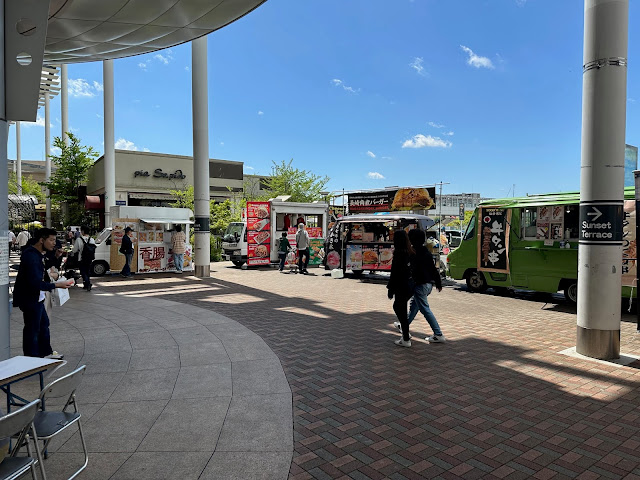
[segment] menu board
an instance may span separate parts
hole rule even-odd
[[[129,227],[132,229],[131,240],[133,244],[134,252],[135,252],[138,242],[139,219],[134,219],[126,218],[124,219],[112,219],[112,226],[109,268],[113,272],[121,271],[125,264],[125,256],[119,251],[122,243],[122,239],[124,235],[124,228]],[[134,253],[131,266],[130,264],[131,271],[137,271],[137,257]]]
[[[393,258],[393,247],[387,247],[379,246],[378,253],[379,260],[378,267],[379,270],[390,270]]]
[[[305,229],[309,236],[310,240],[317,239],[322,239],[322,245],[324,245],[324,239],[322,235],[322,227],[309,227]],[[297,248],[296,236],[299,228],[294,227],[290,227],[287,232],[287,238],[289,242],[291,247],[295,249]]]
[[[270,202],[247,202],[247,226],[248,256],[247,263],[249,266],[258,265],[270,265],[270,249],[271,237],[270,233],[271,229],[270,220]]]
[[[347,245],[346,252],[346,269],[355,270],[362,270],[362,245]]]
[[[503,208],[484,207],[479,209],[480,229],[480,235],[478,235],[478,254],[477,263],[479,271],[505,273],[509,272],[508,254],[511,210]]]
[[[310,245],[309,250],[310,252],[309,265],[321,265],[323,261],[325,253],[324,246],[325,239],[321,238],[310,238]]]
[[[623,225],[623,250],[622,273],[622,286],[636,286],[637,258],[636,225],[636,204],[635,200],[627,200],[624,202]]]
[[[562,240],[564,237],[564,211],[565,207],[562,205],[556,205],[554,206],[541,206],[537,207],[536,226],[536,239],[541,240]]]
[[[378,245],[363,245],[362,250],[362,269],[378,269],[379,260],[378,251]]]

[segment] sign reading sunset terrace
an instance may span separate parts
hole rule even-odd
[[[580,205],[580,234],[579,239],[581,243],[621,243],[623,236],[623,203],[604,203],[594,202]]]

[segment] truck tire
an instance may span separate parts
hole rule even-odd
[[[564,294],[567,301],[574,305],[577,304],[577,280],[570,280],[565,283]]]
[[[354,277],[359,278],[363,276],[364,270],[352,270]]]
[[[480,293],[485,291],[488,287],[483,273],[476,270],[472,270],[467,274],[466,278],[466,282],[468,290],[472,292]]]
[[[109,269],[109,265],[104,261],[94,261],[91,266],[91,275],[94,276],[104,276]]]
[[[232,263],[237,267],[241,267],[243,266],[245,262],[241,260],[232,260]]]

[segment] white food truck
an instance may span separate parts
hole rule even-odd
[[[289,196],[280,196],[263,203],[268,206],[268,217],[261,221],[268,230],[267,244],[269,245],[268,256],[271,263],[279,262],[278,253],[278,244],[283,232],[287,234],[290,243],[295,246],[295,231],[300,222],[305,223],[311,239],[318,238],[318,244],[322,244],[327,234],[328,214],[328,204],[319,202],[309,203],[303,203],[287,202]],[[246,215],[243,211],[243,222],[231,222],[225,232],[222,245],[225,260],[232,260],[234,265],[240,267],[247,263],[250,243],[253,247],[254,238],[260,238],[259,243],[263,243],[261,237],[247,234],[247,220]]]
[[[175,271],[171,246],[171,238],[176,226],[180,225],[186,234],[187,244],[185,249],[183,270],[188,271],[193,270],[193,262],[192,247],[189,243],[189,227],[193,223],[193,213],[190,209],[180,208],[125,206],[116,206],[110,208],[111,218],[111,225],[102,230],[96,238],[96,248],[95,259],[91,267],[91,274],[95,276],[105,275],[108,271],[117,272],[124,266],[124,255],[119,252],[125,227],[129,227],[134,231],[131,238],[134,246],[134,255],[131,267],[131,272],[144,273]]]

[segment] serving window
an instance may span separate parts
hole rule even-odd
[[[525,208],[521,210],[522,228],[522,237],[526,240],[560,241],[565,240],[574,240],[578,238],[579,216],[578,205],[546,205],[542,206]]]

